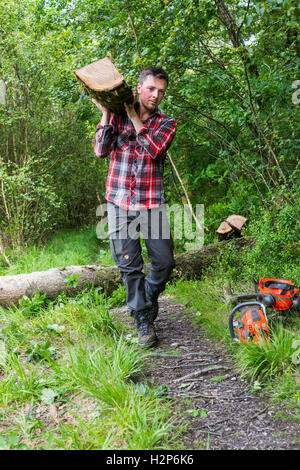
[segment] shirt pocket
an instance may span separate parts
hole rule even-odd
[[[128,146],[131,141],[135,141],[136,139],[136,134],[132,132],[129,130],[123,129],[121,133],[118,135],[117,144],[118,148],[123,150],[124,149]]]
[[[118,148],[123,150],[124,149],[128,146],[129,142],[129,137],[127,133],[123,132],[119,134],[117,140],[117,146]]]

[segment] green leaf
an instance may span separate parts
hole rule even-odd
[[[250,16],[247,16],[245,22],[247,26],[250,26],[253,20],[253,16],[252,15],[248,15]]]
[[[194,409],[191,409],[187,410],[187,413],[194,417],[206,418],[208,415],[208,414],[207,410],[203,409],[198,409],[200,410]]]

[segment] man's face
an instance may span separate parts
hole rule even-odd
[[[154,112],[161,102],[164,96],[167,87],[167,83],[165,79],[158,78],[151,75],[148,75],[142,84],[138,83],[137,90],[139,94],[139,98],[140,104],[144,106],[144,108],[150,112]]]

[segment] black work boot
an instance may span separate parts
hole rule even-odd
[[[158,315],[159,309],[159,307],[158,300],[153,300],[152,302],[152,306],[150,310],[149,311],[149,318],[151,323],[153,323],[156,319]]]
[[[137,323],[137,327],[139,339],[139,345],[146,348],[150,348],[155,346],[158,342],[158,339],[156,335],[154,327],[149,317],[149,312],[135,312],[135,318]]]

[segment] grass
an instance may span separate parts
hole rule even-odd
[[[11,263],[11,267],[5,267],[1,256],[0,258],[0,275],[14,275],[39,271],[43,271],[55,267],[62,267],[72,265],[84,265],[93,264],[106,265],[110,266],[115,264],[111,254],[108,239],[98,239],[95,226],[81,228],[77,230],[73,229],[58,232],[52,236],[44,246],[28,246],[24,249],[17,250],[11,255],[7,249],[7,254]],[[149,262],[146,247],[143,239],[141,245],[143,255],[145,262]]]
[[[76,230],[69,230],[61,231],[52,236],[50,240],[43,246],[29,246],[24,250],[20,250],[9,256],[10,261],[12,265],[7,268],[0,264],[0,275],[12,275],[46,270],[55,267],[62,267],[71,265],[100,264],[110,265],[114,264],[111,256],[109,250],[108,240],[98,240],[96,234],[96,228],[93,226]]]
[[[245,343],[237,354],[240,369],[243,376],[253,381],[254,379],[263,380],[266,378],[273,378],[289,371],[293,371],[296,369],[296,365],[293,360],[294,351],[292,346],[294,339],[293,331],[285,330],[281,324],[271,327],[270,336],[270,341],[263,340],[260,347],[252,343]]]
[[[147,352],[138,348],[136,341],[125,327],[110,314],[109,307],[124,303],[124,292],[121,288],[111,298],[107,298],[100,290],[90,288],[71,300],[62,295],[55,301],[42,303],[40,297],[36,298],[38,309],[34,304],[35,300],[7,310],[1,309],[0,314],[0,409],[0,449],[98,449],[167,449],[173,447],[182,428],[172,406],[170,398],[162,393],[158,393],[154,385],[148,383],[146,389],[138,386],[144,383],[147,372],[146,360]],[[58,420],[53,418],[53,408],[63,410]]]

